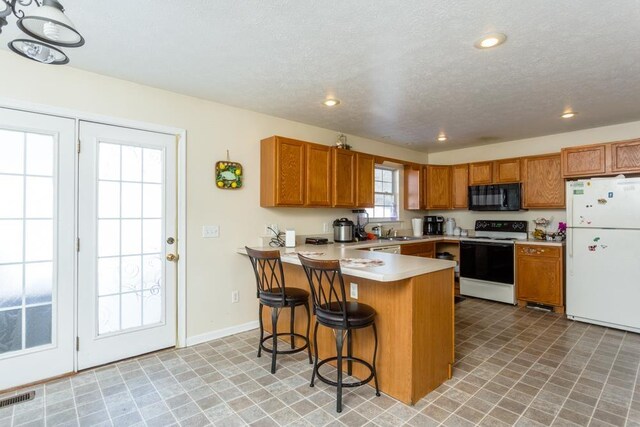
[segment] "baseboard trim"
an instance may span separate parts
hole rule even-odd
[[[255,329],[259,328],[259,322],[256,320],[243,324],[221,329],[190,337],[187,337],[186,341],[186,345],[191,346],[199,344],[216,339],[222,338]]]

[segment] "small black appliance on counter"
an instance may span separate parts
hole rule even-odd
[[[425,235],[444,235],[444,217],[440,216],[425,216],[424,221],[423,230]]]

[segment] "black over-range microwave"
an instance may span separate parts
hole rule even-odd
[[[502,184],[490,185],[468,186],[468,209],[474,211],[517,211],[521,209],[521,183],[514,183],[512,184]]]

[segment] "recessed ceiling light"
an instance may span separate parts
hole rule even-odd
[[[448,140],[448,137],[444,134],[442,133],[438,135],[437,140],[439,142],[444,142]]]
[[[565,111],[561,116],[561,118],[565,119],[569,119],[575,117],[577,114],[577,112],[571,111]]]
[[[506,40],[506,35],[501,33],[492,33],[485,36],[475,42],[474,46],[479,49],[486,49],[498,46],[498,45],[503,44]]]
[[[331,98],[324,100],[323,104],[328,107],[332,107],[336,106],[340,104],[340,100],[332,98]]]

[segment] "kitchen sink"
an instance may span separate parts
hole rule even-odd
[[[398,236],[394,237],[381,237],[377,238],[380,240],[389,241],[406,241],[421,240],[424,238],[422,237],[402,236]]]

